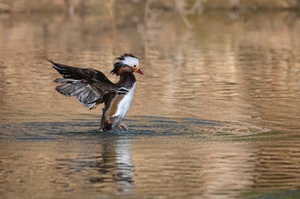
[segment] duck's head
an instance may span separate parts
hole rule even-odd
[[[142,74],[143,74],[139,67],[139,62],[138,58],[131,54],[126,53],[122,55],[121,56],[116,58],[116,62],[114,64],[114,68],[111,72],[112,74],[116,74],[117,76],[122,74],[123,73],[131,73],[136,72]]]

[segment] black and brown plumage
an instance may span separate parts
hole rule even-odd
[[[136,88],[136,80],[133,74],[135,72],[143,74],[139,67],[139,62],[138,58],[131,54],[127,54],[127,53],[117,58],[111,73],[120,77],[119,81],[116,83],[111,82],[102,72],[94,69],[86,68],[78,68],[57,63],[51,60],[48,60],[52,65],[63,77],[55,80],[55,82],[62,84],[55,88],[60,93],[66,96],[75,96],[80,103],[92,109],[98,107],[96,106],[104,102],[104,105],[100,127],[101,130],[110,130],[115,128],[128,130],[127,126],[121,122],[127,113],[130,107]]]

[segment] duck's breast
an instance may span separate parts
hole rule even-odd
[[[125,116],[127,113],[130,107],[136,88],[136,84],[135,82],[131,88],[132,89],[120,88],[118,94],[113,98],[109,108],[107,111],[106,116],[107,119],[112,118],[116,118],[116,122],[115,120],[113,126],[117,126]]]

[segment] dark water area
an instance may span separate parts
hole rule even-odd
[[[135,12],[115,10],[92,15],[86,14],[0,14],[0,198],[146,198],[184,198],[300,198],[300,190],[300,17],[294,12],[236,13],[218,11],[200,14],[154,8],[149,8]],[[103,71],[113,82],[118,79],[110,74],[115,57],[129,51],[139,58],[145,76],[137,75],[137,90],[130,110],[125,120],[129,127],[129,131],[98,132],[101,115],[101,107],[95,110],[89,110],[78,103],[75,99],[62,96],[54,90],[56,84],[52,81],[59,76],[47,62],[47,58],[73,66],[94,68]]]

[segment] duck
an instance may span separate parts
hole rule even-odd
[[[61,84],[54,89],[62,95],[76,97],[79,102],[90,109],[95,109],[98,105],[103,103],[102,114],[100,125],[100,131],[109,131],[115,129],[128,130],[128,126],[122,122],[123,119],[126,115],[131,105],[136,89],[136,79],[133,73],[138,73],[144,75],[140,68],[139,59],[131,53],[126,53],[116,58],[113,68],[110,73],[119,77],[118,83],[114,83],[107,78],[102,72],[95,69],[74,67],[55,62],[51,59],[47,59],[55,70],[62,75],[62,78],[55,79],[54,82]]]

